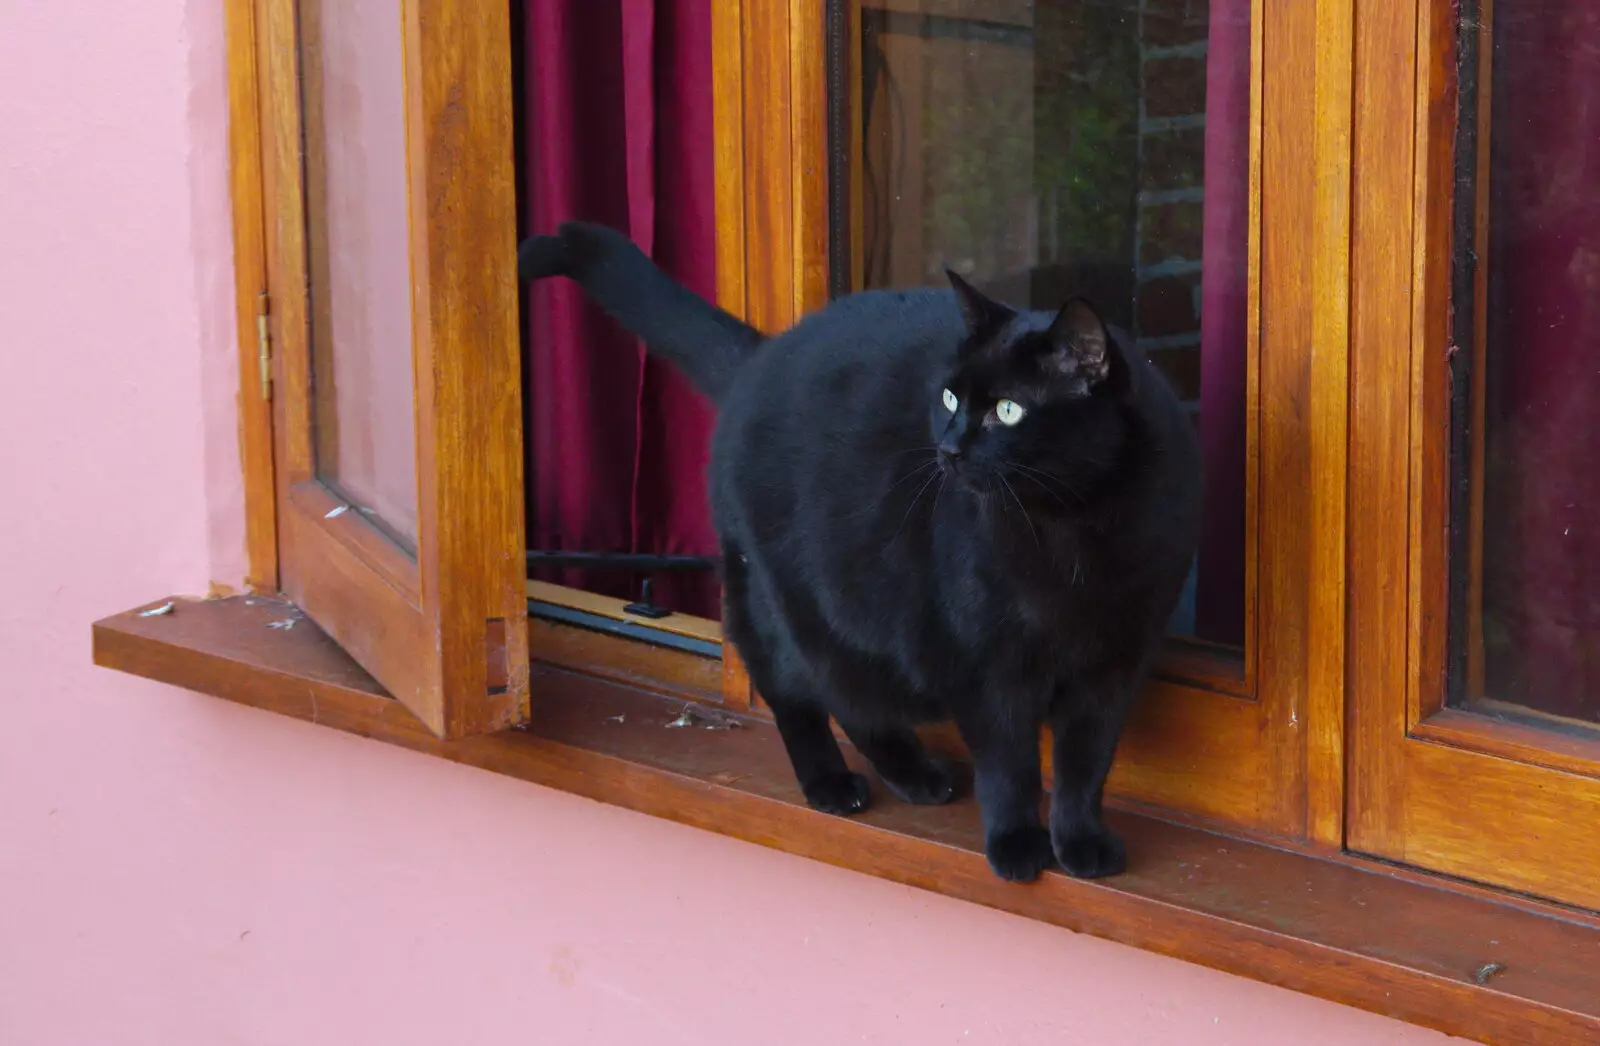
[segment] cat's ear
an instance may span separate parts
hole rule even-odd
[[[1009,307],[986,296],[953,270],[947,267],[945,272],[960,304],[969,335],[975,336],[994,331],[1015,314]]]
[[[1131,388],[1131,369],[1119,346],[1092,305],[1082,298],[1073,298],[1065,304],[1052,322],[1047,334],[1052,348],[1051,364],[1060,376],[1079,379],[1088,387],[1103,388],[1107,393],[1124,394]]]

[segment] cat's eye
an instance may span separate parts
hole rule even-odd
[[[1004,425],[1013,426],[1019,423],[1027,412],[1021,405],[1010,399],[1001,399],[996,404],[995,413],[998,420]]]
[[[942,391],[942,401],[945,408],[952,414],[958,410],[959,404],[959,398],[949,389],[947,388]]]

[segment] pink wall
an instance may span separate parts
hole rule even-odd
[[[193,592],[242,576],[234,418],[222,32],[217,0],[122,0],[93,4],[0,2],[0,533],[0,1042],[10,1046],[84,1044],[619,1043],[876,1043],[1423,1044],[1440,1037],[1345,1008],[90,667],[88,622],[167,591]]]

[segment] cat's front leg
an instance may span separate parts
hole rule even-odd
[[[971,714],[957,716],[957,726],[974,759],[976,797],[982,810],[986,855],[994,873],[1009,881],[1030,882],[1054,862],[1049,834],[1041,825],[1039,813],[1042,790],[1037,721],[1030,717],[976,708]]]
[[[1137,682],[1131,674],[1105,674],[1063,690],[1052,704],[1054,782],[1050,815],[1050,835],[1057,859],[1065,871],[1078,878],[1094,878],[1118,874],[1126,868],[1124,844],[1104,823],[1102,815],[1103,790]]]

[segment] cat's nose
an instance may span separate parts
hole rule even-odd
[[[939,445],[938,452],[942,460],[952,464],[960,460],[963,456],[963,448],[958,444],[951,441],[945,441]]]

